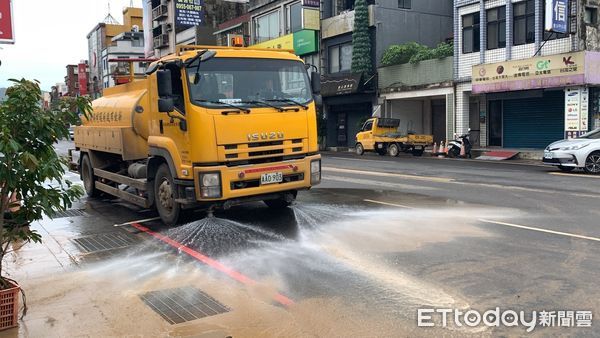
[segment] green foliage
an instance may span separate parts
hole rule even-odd
[[[371,45],[371,41],[369,33],[369,21],[368,8],[366,0],[356,0],[354,9],[355,13],[354,26],[354,30],[352,36],[352,41],[353,51],[351,68],[353,73],[365,73],[369,74],[372,73]]]
[[[391,45],[384,53],[382,60],[382,64],[385,66],[389,66],[399,64],[411,63],[414,64],[421,61],[433,59],[439,59],[451,56],[453,55],[453,43],[441,43],[435,48],[430,48],[424,45],[419,44],[415,42],[410,42],[402,45]]]
[[[41,105],[41,92],[38,81],[20,80],[9,80],[15,84],[7,89],[5,102],[0,103],[0,288],[6,284],[2,275],[2,260],[9,251],[10,244],[15,241],[27,242],[32,241],[37,242],[41,241],[41,236],[27,226],[32,222],[42,219],[44,215],[51,216],[72,206],[72,202],[83,194],[82,188],[63,178],[68,164],[67,159],[56,154],[53,145],[60,139],[69,137],[69,124],[77,124],[79,118],[77,111],[87,114],[91,108],[89,100],[85,98],[69,99],[62,100],[55,108],[44,110]]]

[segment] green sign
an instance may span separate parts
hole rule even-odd
[[[317,32],[312,30],[301,30],[293,34],[293,46],[296,55],[304,55],[313,53],[318,51]]]

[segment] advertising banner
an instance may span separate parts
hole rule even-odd
[[[203,0],[175,0],[175,25],[178,27],[188,27],[200,25],[204,24],[204,7]]]
[[[294,50],[294,34],[289,34],[284,36],[270,40],[257,44],[253,45],[253,47],[262,48],[281,49],[290,50]]]
[[[551,32],[562,33],[564,34],[568,32],[568,28],[569,0],[546,0],[545,17],[545,30]]]
[[[79,91],[79,95],[84,96],[88,94],[88,83],[87,68],[87,64],[83,63],[79,63],[81,64],[78,64],[78,73]]]
[[[588,132],[589,97],[589,88],[584,87],[565,88],[565,138],[574,138]]]
[[[12,44],[15,42],[14,33],[14,28],[12,10],[12,0],[0,0],[0,43],[8,44]]]

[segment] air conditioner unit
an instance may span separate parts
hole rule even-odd
[[[169,35],[167,34],[162,34],[153,38],[153,47],[156,48],[160,48],[165,47],[169,45]]]
[[[167,5],[162,4],[157,6],[152,10],[152,18],[154,21],[159,20],[168,16],[168,9]]]

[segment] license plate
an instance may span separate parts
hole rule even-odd
[[[552,159],[553,157],[553,153],[551,152],[545,152],[544,154],[544,158],[547,159]]]
[[[270,173],[262,174],[261,177],[261,185],[265,185],[270,184],[279,183],[283,181],[283,175],[280,171],[275,173]]]

